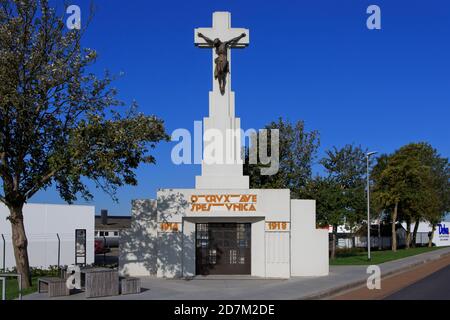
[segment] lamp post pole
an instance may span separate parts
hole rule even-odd
[[[371,225],[370,220],[370,186],[369,165],[369,160],[370,156],[376,154],[377,152],[375,151],[373,152],[369,152],[366,154],[367,166],[367,175],[366,173],[367,181],[367,242],[368,260],[371,260],[371,248],[370,229]]]

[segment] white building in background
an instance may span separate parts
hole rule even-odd
[[[86,264],[90,264],[94,263],[94,230],[95,206],[67,205],[43,204],[26,204],[23,209],[25,229],[28,240],[28,251],[30,266],[33,267],[45,268],[58,265],[58,235],[60,239],[60,266],[75,264],[75,251],[77,247],[79,253],[85,249],[86,254]],[[0,268],[3,268],[3,254],[5,252],[5,258],[6,270],[15,267],[15,262],[11,236],[11,223],[6,219],[9,214],[9,210],[4,204],[0,204]],[[86,240],[86,244],[85,248],[83,244],[76,246],[75,241],[75,230],[85,230]],[[6,244],[6,250],[3,252],[3,242],[1,235],[5,238]],[[79,256],[78,263],[85,262]]]
[[[437,247],[444,246],[450,246],[450,236],[449,232],[450,226],[450,221],[443,221],[437,225],[437,227],[434,233],[433,239],[433,243],[435,243]]]
[[[102,208],[100,216],[95,216],[95,240],[101,242],[105,248],[118,247],[119,243],[120,235],[122,231],[130,228],[131,216],[120,216],[116,215],[112,216],[108,216],[108,211]]]
[[[449,233],[450,221],[441,221],[436,227],[434,232],[432,241],[437,247],[448,246],[450,245]],[[416,241],[417,244],[427,244],[429,239],[428,236],[432,231],[432,227],[429,222],[425,221],[426,222],[420,222],[417,231],[418,235]],[[415,223],[412,223],[410,227],[411,234],[415,227]],[[407,226],[406,223],[401,223],[402,227],[406,230]]]
[[[362,233],[358,228],[350,229],[348,226],[342,225],[337,227],[337,248],[346,249],[356,247],[363,248],[367,248],[367,239],[365,225]],[[380,231],[378,221],[375,219],[371,227],[371,243],[372,247],[376,248],[380,247],[385,249],[391,247],[391,228],[390,224],[383,224]],[[436,227],[433,235],[432,244],[438,247],[450,246],[449,232],[450,222],[448,221],[441,221]],[[432,231],[432,227],[428,221],[421,221],[418,227],[415,242],[416,246],[424,246],[428,245],[430,235]],[[397,246],[405,246],[406,242],[406,230],[407,226],[405,222],[397,223],[396,231],[397,235]],[[412,235],[416,223],[412,223],[410,227],[410,231]],[[330,241],[332,241],[331,235],[333,231],[333,227],[329,225]],[[381,231],[381,238],[377,233]]]
[[[241,143],[240,135],[236,135],[229,143],[235,148],[215,151],[223,156],[222,161],[208,161],[208,153],[204,154],[201,175],[196,177],[195,189],[159,189],[156,200],[133,200],[131,228],[122,234],[120,241],[119,267],[122,274],[134,276],[153,276],[170,278],[214,274],[243,274],[260,277],[275,278],[288,278],[292,276],[326,276],[329,272],[328,249],[328,229],[316,229],[315,200],[291,200],[289,189],[249,189],[249,176],[243,176],[243,166],[240,157]],[[209,94],[209,117],[203,119],[204,131],[221,133],[224,138],[229,131],[240,132],[240,119],[235,117],[234,93],[231,89],[231,78],[228,72],[225,90],[221,92],[217,81],[213,80],[213,90]],[[199,33],[211,39],[219,38],[223,42],[245,34],[238,44],[241,48],[248,45],[249,33],[247,29],[231,28],[229,12],[214,12],[213,17],[213,28],[195,29],[195,44],[200,47],[209,47],[213,52],[213,67],[216,54],[209,44],[200,38]],[[204,139],[204,151],[211,146],[211,141]]]

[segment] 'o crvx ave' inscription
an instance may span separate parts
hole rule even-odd
[[[257,195],[255,194],[226,194],[214,195],[208,194],[210,195],[191,195],[191,212],[228,211],[252,212],[256,211]]]

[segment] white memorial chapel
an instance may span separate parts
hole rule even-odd
[[[132,222],[130,230],[121,235],[119,266],[121,274],[132,276],[151,276],[171,278],[201,275],[230,275],[237,274],[268,278],[289,278],[295,276],[326,276],[329,272],[328,249],[328,229],[316,229],[315,200],[291,200],[289,189],[249,189],[249,176],[244,176],[241,155],[241,137],[237,133],[223,150],[223,157],[227,159],[221,163],[208,161],[206,152],[211,141],[204,137],[204,151],[201,174],[195,178],[195,189],[158,189],[156,200],[146,199],[132,201]],[[235,117],[235,96],[231,88],[231,48],[249,46],[249,29],[231,28],[231,15],[227,12],[213,12],[213,28],[199,28],[194,31],[195,46],[211,49],[213,57],[213,71],[219,62],[226,65],[225,86],[219,84],[217,73],[213,73],[213,87],[209,95],[209,116],[203,120],[204,132],[211,130],[220,131],[225,137],[228,131],[239,132],[241,119]],[[228,42],[225,61],[217,55],[218,49],[216,43]]]

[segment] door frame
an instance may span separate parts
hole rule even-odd
[[[252,222],[244,221],[240,222],[232,221],[226,222],[212,221],[196,222],[195,223],[195,275],[207,275],[211,274],[224,275],[251,275],[252,269]],[[224,271],[225,265],[227,264],[220,265],[221,267],[219,272],[208,272],[203,268],[208,268],[211,264],[202,265],[199,261],[200,258],[208,259],[208,255],[202,258],[201,253],[202,247],[197,247],[197,241],[202,239],[198,237],[198,224],[207,224],[208,226],[207,230],[208,234],[207,244],[206,248],[202,248],[207,252],[210,250],[218,250],[219,248],[210,248],[211,234],[211,225],[235,225],[235,235],[237,235],[239,225],[246,225],[244,228],[244,238],[248,243],[247,247],[243,249],[239,249],[237,236],[235,246],[236,250],[245,250],[244,256],[246,260],[243,265],[237,264],[234,269],[234,273],[231,269],[234,264],[229,264],[230,268],[230,272]],[[224,228],[222,241],[226,241],[225,233],[228,229]],[[229,258],[226,253],[224,255],[225,260]],[[228,232],[233,232],[233,230],[228,230]]]

